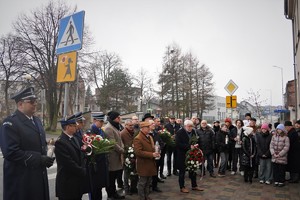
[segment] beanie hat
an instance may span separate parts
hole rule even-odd
[[[293,126],[291,121],[285,121],[284,126]]]
[[[284,125],[283,124],[279,124],[276,129],[277,129],[281,130],[285,132],[286,131]]]
[[[269,127],[267,123],[263,123],[261,126],[261,129],[264,129],[269,130]]]
[[[115,111],[111,111],[107,113],[107,116],[112,120],[113,120],[120,116],[121,115],[117,112]]]
[[[244,131],[244,134],[247,136],[253,132],[253,128],[249,127],[243,127]]]
[[[225,124],[227,122],[232,123],[230,118],[226,118],[225,120]]]

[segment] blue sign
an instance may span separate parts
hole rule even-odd
[[[289,110],[281,109],[276,109],[275,108],[274,113],[289,113]]]
[[[81,11],[79,12],[74,14],[63,18],[60,20],[60,25],[59,29],[58,40],[56,50],[56,54],[60,54],[69,52],[79,50],[82,48],[83,33],[84,23],[84,19],[85,11]]]

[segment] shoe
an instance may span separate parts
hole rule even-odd
[[[160,178],[163,179],[167,179],[165,178],[167,177],[162,174],[160,174]]]
[[[173,175],[178,176],[179,175],[176,169],[174,172],[173,170]]]
[[[185,188],[181,188],[180,192],[181,191],[183,193],[190,193],[188,192],[190,191]]]
[[[171,176],[171,174],[172,173],[168,172],[167,176]]]
[[[237,173],[233,171],[232,170],[231,175],[235,175]]]
[[[270,185],[272,183],[270,181],[266,181],[265,184]]]
[[[265,182],[262,180],[260,180],[259,183],[262,184]]]
[[[221,173],[220,174],[219,172],[218,177],[225,177],[225,174]]]
[[[204,191],[204,189],[199,187],[192,187],[192,190],[199,191]]]
[[[277,182],[275,182],[274,185],[274,187],[277,187],[279,183]]]
[[[158,182],[160,183],[164,183],[164,181],[162,179],[158,178]]]
[[[216,176],[212,173],[210,173],[210,177],[216,178]]]
[[[161,190],[157,187],[156,187],[151,190],[157,192],[162,192],[162,190]]]
[[[117,193],[113,196],[113,199],[125,199],[125,196],[122,196]]]
[[[283,183],[278,183],[278,187],[282,187],[286,185]]]
[[[240,174],[242,176],[244,176],[244,171],[241,171]]]

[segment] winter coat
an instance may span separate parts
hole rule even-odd
[[[86,176],[85,164],[83,160],[83,153],[79,145],[76,145],[75,141],[71,141],[76,139],[74,136],[72,139],[63,132],[58,139],[55,144],[55,153],[57,164],[56,187],[56,196],[63,199],[72,199],[81,198],[83,193],[84,184],[84,180]]]
[[[3,200],[21,200],[25,199],[36,200],[49,200],[49,190],[46,166],[41,165],[41,156],[46,154],[47,147],[45,133],[40,119],[34,116],[33,117],[35,125],[21,112],[18,109],[15,113],[5,119],[1,127],[1,147],[4,158],[3,173]]]
[[[153,154],[155,151],[154,146],[154,142],[151,136],[149,134],[148,138],[144,133],[141,132],[134,138],[133,143],[134,147],[134,151],[136,155],[136,164],[137,174],[140,176],[152,176],[157,175],[156,162],[153,156]]]
[[[272,157],[272,162],[282,164],[287,164],[287,157],[290,145],[289,139],[286,135],[280,136],[277,132],[276,134],[272,136],[272,139],[270,145],[270,150]],[[280,156],[276,158],[275,155],[279,155]]]
[[[197,129],[197,133],[199,137],[198,141],[200,149],[202,150],[204,155],[210,154],[214,152],[213,151],[215,147],[215,139],[213,130],[211,128],[207,127],[204,129],[202,127],[199,129]]]
[[[181,128],[177,133],[175,139],[176,143],[177,157],[177,169],[181,170],[185,170],[186,167],[185,162],[186,157],[186,153],[190,148],[191,144],[190,143],[190,136],[189,136],[187,131],[183,128]],[[194,128],[191,133],[191,137],[194,136],[196,136],[196,132]]]
[[[288,136],[290,141],[290,148],[288,154],[288,161],[287,170],[291,172],[292,173],[299,173],[300,171],[300,130],[298,130],[298,132],[293,128],[288,132]]]
[[[123,169],[123,160],[124,146],[120,135],[120,131],[115,128],[109,121],[108,123],[104,128],[105,135],[109,140],[113,139],[116,143],[113,150],[108,154],[109,171],[117,171]]]
[[[134,136],[134,132],[130,133],[127,129],[128,128],[125,128],[120,132],[121,138],[125,148],[132,147]]]
[[[169,123],[165,125],[165,129],[166,128],[168,132],[170,132],[171,135],[177,134],[175,133],[180,129],[180,125],[175,122],[174,124]]]
[[[244,135],[243,139],[242,140],[242,147],[243,151],[241,160],[241,164],[244,166],[247,166],[252,167],[256,164],[255,160],[256,161],[255,157],[257,153],[256,144],[256,143],[253,136],[251,135]]]
[[[225,131],[220,130],[217,135],[217,146],[219,150],[219,152],[228,152],[229,150],[229,135],[228,137],[229,133],[227,132],[223,132]],[[226,145],[226,142],[226,135],[228,140]]]
[[[259,158],[265,159],[270,158],[271,158],[270,146],[271,138],[272,140],[272,135],[268,132],[264,133],[258,133],[256,134],[257,144],[257,151]],[[262,157],[264,155],[267,157]]]

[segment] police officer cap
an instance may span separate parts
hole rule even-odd
[[[83,117],[83,113],[82,112],[78,112],[74,114],[76,119],[76,121],[83,121],[86,119]]]
[[[93,119],[101,121],[106,121],[106,115],[104,114],[92,114]]]
[[[61,126],[64,126],[72,124],[76,124],[76,119],[75,115],[72,115],[72,116],[64,118],[59,121],[61,124]]]
[[[33,87],[29,87],[25,89],[23,89],[17,93],[13,96],[12,95],[11,99],[14,99],[16,103],[22,100],[33,99],[37,99],[36,95],[34,93],[34,89]]]

